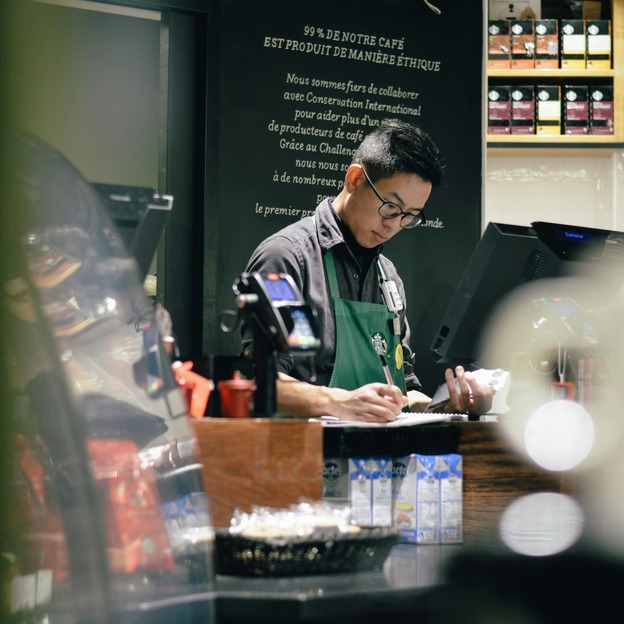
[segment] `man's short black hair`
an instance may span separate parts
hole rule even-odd
[[[442,163],[441,156],[437,147],[429,135],[418,127],[407,122],[396,119],[387,119],[382,121],[376,129],[364,138],[354,155],[354,162],[361,162],[365,164],[369,175],[373,181],[400,173],[416,174],[436,187],[441,183],[442,173]]]

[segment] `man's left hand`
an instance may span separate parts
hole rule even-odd
[[[444,411],[454,413],[483,414],[487,413],[492,407],[493,397],[496,391],[492,387],[478,383],[476,379],[472,373],[465,371],[462,366],[457,366],[454,372],[451,368],[445,370],[445,378],[449,392],[449,398],[445,407]],[[458,391],[455,381],[457,380],[459,387]]]

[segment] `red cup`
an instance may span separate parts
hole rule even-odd
[[[217,387],[219,391],[221,404],[221,416],[229,418],[249,418],[253,410],[253,403],[254,393],[256,386],[253,380],[235,378],[218,382]]]

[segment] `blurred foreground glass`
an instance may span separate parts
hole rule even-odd
[[[601,268],[597,267],[591,279],[577,276],[542,281],[516,289],[499,307],[491,318],[486,335],[487,357],[509,368],[511,381],[507,399],[510,410],[501,420],[500,432],[505,442],[519,455],[549,471],[559,472],[572,491],[583,516],[583,543],[624,557],[624,501],[619,483],[624,442],[624,387],[621,376],[621,363],[624,359],[624,330],[621,323],[623,309],[622,290],[610,288],[614,271],[621,271],[624,278],[624,262],[605,267],[605,280],[601,279]],[[542,303],[549,298],[566,308],[559,317],[546,314]],[[572,314],[571,302],[579,304]],[[566,398],[562,398],[561,391],[566,386]],[[573,387],[574,393],[567,393],[568,385]]]

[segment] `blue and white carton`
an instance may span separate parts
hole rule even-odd
[[[393,466],[393,489],[394,493],[393,510],[393,525],[401,530],[403,542],[423,544],[439,544],[440,524],[440,493],[438,473],[436,469],[437,456],[432,456],[417,454],[412,455],[394,459]]]
[[[392,526],[392,459],[388,457],[373,458],[372,486],[371,497],[372,507],[372,525],[378,527],[387,527]]]
[[[401,541],[406,543],[429,544],[448,544],[463,543],[463,505],[462,501],[463,489],[463,473],[462,456],[458,454],[426,455],[413,454],[408,456],[394,458],[392,470],[393,516],[393,526],[401,530]]]
[[[362,527],[383,526],[392,526],[392,461],[390,457],[351,457],[349,461],[349,497],[352,522]]]
[[[463,513],[462,493],[463,485],[463,471],[462,456],[458,454],[450,454],[439,457],[440,509],[440,543],[446,544],[463,543],[463,525],[462,521]]]
[[[354,457],[349,458],[349,497],[351,512],[351,519],[353,523],[361,526],[368,527],[372,525],[371,503],[372,495],[372,462],[370,458]]]
[[[349,497],[349,462],[347,457],[330,457],[324,459],[323,463],[322,486],[322,497],[325,499],[342,499],[347,500]]]

